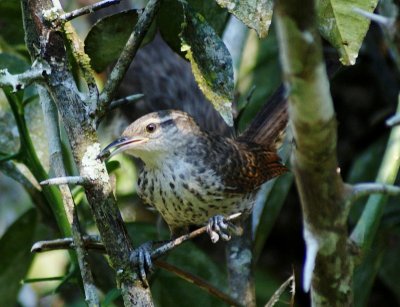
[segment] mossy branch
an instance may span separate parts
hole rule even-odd
[[[277,5],[275,13],[282,66],[289,95],[289,116],[295,144],[292,155],[291,163],[300,196],[303,214],[304,233],[307,249],[303,286],[307,291],[311,285],[312,306],[348,306],[352,304],[352,285],[353,263],[348,251],[347,240],[347,215],[344,209],[346,190],[337,167],[336,148],[336,123],[332,100],[322,54],[321,41],[315,26],[315,2],[311,0],[304,1],[280,0]]]
[[[153,305],[149,289],[144,287],[138,278],[135,270],[131,267],[129,258],[133,248],[115,200],[104,163],[96,159],[101,148],[96,135],[94,118],[90,116],[84,96],[80,93],[72,75],[68,61],[66,51],[69,48],[62,33],[54,29],[51,24],[44,19],[43,13],[54,9],[53,2],[49,0],[22,0],[22,6],[27,46],[33,60],[39,59],[51,66],[51,73],[45,77],[45,85],[56,105],[63,122],[72,151],[73,156],[81,176],[90,179],[90,185],[84,186],[87,199],[112,266],[117,273],[117,283],[120,287],[125,306],[131,306],[135,304],[140,304],[149,306]],[[55,188],[50,186],[43,189]]]

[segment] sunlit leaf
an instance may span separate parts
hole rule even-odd
[[[269,28],[271,24],[273,11],[273,0],[216,0],[222,7],[226,8],[247,26],[255,30],[260,38],[266,37],[268,33]]]
[[[232,104],[234,88],[232,59],[225,45],[215,32],[201,15],[192,11],[189,6],[185,6],[186,22],[183,26],[182,37],[182,50],[186,52],[186,56],[191,63],[192,71],[199,86],[203,93],[221,115],[227,124],[233,126],[232,108]]]
[[[375,9],[379,0],[350,0],[318,0],[317,3],[318,27],[321,35],[331,43],[339,51],[341,62],[345,65],[351,65],[355,64],[359,51],[370,24],[370,20],[355,11],[360,9],[370,13],[372,13]]]
[[[34,238],[36,222],[36,212],[32,209],[25,213],[8,228],[6,232],[0,240],[0,294],[2,306],[16,306],[18,292],[21,286],[21,281],[25,276],[28,270],[34,255],[30,251]]]
[[[85,40],[85,51],[91,59],[91,65],[94,70],[98,72],[102,71],[110,64],[117,60],[136,24],[138,19],[138,14],[136,10],[128,10],[103,18],[93,25]],[[142,43],[142,46],[150,42],[154,38],[155,32],[155,28],[153,25],[149,30]]]

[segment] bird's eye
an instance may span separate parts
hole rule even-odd
[[[153,133],[156,129],[156,124],[152,123],[148,124],[146,127],[146,131],[149,133]]]

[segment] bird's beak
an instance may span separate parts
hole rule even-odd
[[[148,138],[138,137],[131,137],[133,138],[125,137],[120,137],[111,143],[102,150],[97,157],[98,159],[103,160],[107,159],[129,148],[134,144],[142,143],[148,140]]]

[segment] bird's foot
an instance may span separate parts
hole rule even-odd
[[[137,268],[139,272],[139,276],[145,287],[149,287],[148,280],[147,281],[148,276],[152,273],[154,268],[153,263],[151,257],[153,246],[153,242],[149,241],[141,245],[132,252],[130,256],[130,260],[133,266]]]
[[[209,219],[207,226],[207,232],[210,236],[212,242],[214,243],[218,242],[220,238],[225,241],[229,241],[231,238],[231,234],[237,235],[241,235],[243,231],[241,227],[235,225],[231,222],[227,220],[224,216],[220,215],[216,215]]]

